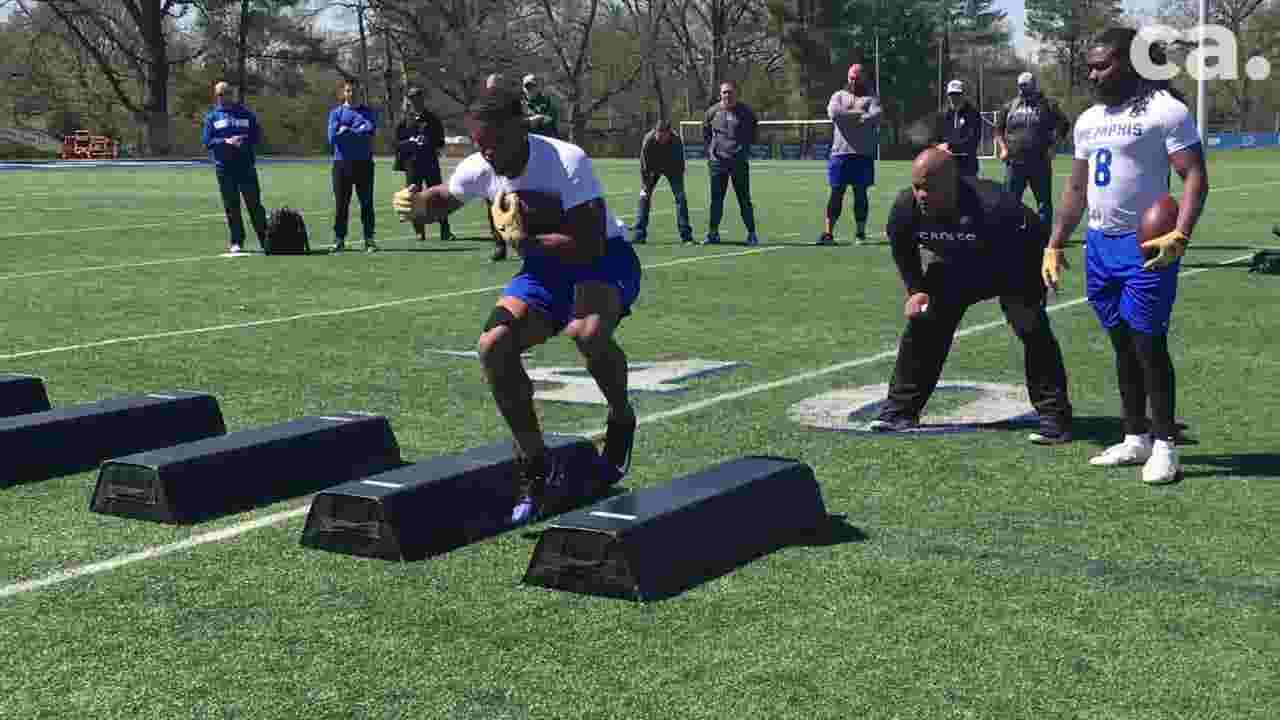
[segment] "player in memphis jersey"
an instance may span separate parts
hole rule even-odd
[[[1095,466],[1143,465],[1141,479],[1150,484],[1174,482],[1182,475],[1175,450],[1175,378],[1167,341],[1181,257],[1204,206],[1209,184],[1200,137],[1185,102],[1164,83],[1142,78],[1131,60],[1137,32],[1117,27],[1101,34],[1087,52],[1089,78],[1100,101],[1078,117],[1074,130],[1075,153],[1071,178],[1063,195],[1062,208],[1042,262],[1044,283],[1056,288],[1066,263],[1062,247],[1078,224],[1087,204],[1086,281],[1087,297],[1113,345],[1123,412],[1124,440],[1089,460]],[[1184,179],[1176,230],[1138,246],[1136,236],[1143,213],[1168,192],[1170,168]],[[1151,61],[1163,65],[1165,57],[1161,46],[1149,46]],[[1143,251],[1156,253],[1145,260]]]
[[[214,107],[204,116],[202,140],[215,167],[215,172],[230,231],[229,254],[242,253],[245,233],[240,205],[242,195],[260,245],[264,238],[267,222],[266,213],[261,201],[261,192],[255,164],[255,147],[260,141],[261,135],[256,116],[241,104],[230,101],[230,85],[222,80],[214,84]]]
[[[533,400],[534,388],[522,362],[520,353],[562,332],[573,339],[609,406],[603,455],[622,476],[628,469],[638,420],[627,395],[628,359],[613,334],[638,297],[641,274],[639,258],[625,238],[625,227],[606,208],[603,188],[585,152],[576,145],[528,132],[520,97],[500,87],[477,100],[467,117],[471,138],[479,150],[460,162],[446,185],[420,190],[411,186],[396,193],[393,202],[399,216],[425,223],[436,222],[475,198],[493,201],[505,191],[536,191],[559,196],[565,219],[559,231],[529,236],[521,245],[522,267],[504,289],[478,339],[480,360],[498,408],[509,426],[520,456],[521,496],[510,517],[514,525],[536,519],[549,510],[548,490],[564,480],[560,465],[545,444]]]

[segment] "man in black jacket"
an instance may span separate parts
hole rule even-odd
[[[1033,212],[995,182],[958,175],[956,157],[935,147],[919,154],[912,165],[912,187],[901,192],[891,211],[886,231],[906,292],[904,313],[907,318],[887,398],[879,419],[870,424],[870,430],[885,432],[908,430],[918,425],[919,417],[937,384],[957,328],[968,306],[998,296],[1003,314],[1023,344],[1027,388],[1041,425],[1029,438],[1036,444],[1055,444],[1070,441],[1072,412],[1067,393],[1067,378],[1059,345],[1052,331],[1045,306],[1046,288],[1040,277],[1041,258],[1050,233]],[[929,250],[935,259],[926,269],[922,266],[921,248]]]
[[[684,185],[684,174],[686,168],[683,141],[675,134],[670,120],[661,120],[643,138],[641,152],[641,164],[642,186],[637,211],[632,242],[641,244],[647,242],[647,229],[652,195],[659,180],[666,176],[674,197],[677,213],[677,226],[682,243],[693,243],[693,237]]]
[[[756,139],[757,119],[750,107],[738,100],[736,84],[727,80],[720,85],[720,101],[708,109],[704,117],[703,128],[710,180],[710,201],[708,230],[704,244],[716,244],[720,243],[719,226],[723,212],[723,203],[728,184],[732,181],[744,224],[748,233],[746,245],[758,245],[753,205],[750,194],[750,177],[749,164],[750,148]]]
[[[425,188],[441,184],[443,180],[438,154],[445,146],[444,130],[440,119],[425,107],[425,99],[422,89],[415,87],[408,90],[407,97],[413,109],[397,127],[396,159],[394,169],[404,171],[407,185],[419,185]],[[441,240],[454,240],[447,218],[439,221]],[[414,228],[419,241],[425,241],[425,226],[415,221]]]
[[[967,98],[964,82],[960,80],[951,80],[947,86],[948,109],[938,115],[932,141],[937,147],[954,155],[956,160],[956,169],[961,176],[977,176],[979,171],[978,150],[982,127],[982,120],[978,111]]]

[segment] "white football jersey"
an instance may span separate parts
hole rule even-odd
[[[1075,158],[1089,162],[1088,194],[1088,228],[1112,234],[1124,234],[1137,232],[1142,214],[1163,195],[1169,192],[1170,168],[1169,155],[1200,143],[1201,139],[1188,108],[1165,90],[1155,92],[1142,114],[1133,116],[1131,103],[1112,108],[1099,104],[1092,106],[1077,119],[1074,129]]]
[[[590,159],[581,148],[573,144],[538,135],[529,134],[530,155],[524,173],[516,178],[506,178],[498,175],[479,152],[469,155],[455,169],[448,182],[449,193],[463,203],[473,199],[485,199],[492,201],[500,192],[520,190],[533,190],[559,195],[565,211],[591,200],[604,197],[602,185],[594,172]],[[613,216],[606,203],[608,237],[625,236],[625,226]]]

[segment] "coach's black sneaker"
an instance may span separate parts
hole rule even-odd
[[[1029,434],[1028,438],[1033,444],[1042,445],[1053,445],[1069,443],[1072,439],[1070,418],[1062,418],[1045,416],[1040,418],[1038,430]]]
[[[331,253],[342,253],[345,249],[345,238],[335,238],[334,244]]]
[[[619,477],[624,476],[628,473],[632,458],[632,454],[638,421],[634,417],[629,421],[620,421],[608,420],[606,424],[606,435],[603,452],[603,456],[619,472]]]
[[[900,432],[912,429],[919,425],[919,421],[917,417],[909,415],[897,413],[885,413],[868,425],[868,429],[873,432]]]
[[[694,244],[694,239],[692,235],[685,235],[681,237],[681,244]]]
[[[450,242],[458,240],[458,236],[450,231],[448,232],[442,232],[441,237],[441,242]]]
[[[497,262],[505,260],[507,256],[507,247],[505,242],[501,241],[497,241],[491,259],[493,262]]]
[[[831,233],[822,233],[815,243],[815,245],[822,246],[829,246],[835,244],[834,238]]]
[[[366,253],[373,253],[378,252],[379,248],[377,244],[373,238],[366,238],[364,241],[364,249]]]
[[[703,242],[704,245],[709,245],[720,244],[721,240],[718,231],[709,231],[706,235]]]
[[[1278,225],[1273,226],[1272,231],[1275,236],[1280,237],[1280,224],[1276,224]]]
[[[861,231],[855,234],[855,245],[864,245],[868,243],[867,236],[865,231]]]

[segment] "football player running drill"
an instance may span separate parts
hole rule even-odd
[[[1038,272],[1049,232],[1030,209],[996,183],[958,174],[956,156],[932,147],[918,155],[912,164],[912,188],[902,191],[892,208],[886,230],[894,258],[906,287],[905,314],[907,318],[885,406],[869,429],[882,432],[907,430],[917,425],[921,413],[938,382],[955,333],[968,306],[998,296],[1003,313],[1024,346],[1026,384],[1032,404],[1039,414],[1040,428],[1029,437],[1036,444],[1058,444],[1071,440],[1072,409],[1068,399],[1067,379],[1059,344],[1054,336],[1045,307],[1046,290]],[[925,270],[922,266],[920,248],[928,249],[936,258]]]
[[[1090,303],[1113,344],[1123,412],[1124,440],[1089,460],[1095,466],[1143,465],[1142,480],[1153,485],[1174,482],[1182,475],[1175,448],[1175,379],[1167,339],[1181,259],[1210,189],[1199,134],[1185,103],[1162,82],[1143,79],[1130,59],[1137,31],[1116,27],[1101,34],[1086,53],[1090,79],[1099,101],[1078,118],[1074,128],[1075,151],[1072,173],[1061,202],[1062,209],[1043,260],[1044,283],[1057,288],[1065,262],[1063,246],[1078,224],[1087,205],[1089,212],[1086,248],[1086,292]],[[1167,193],[1171,166],[1184,181],[1176,230],[1138,245],[1136,236],[1142,215]],[[1153,62],[1164,64],[1164,49],[1155,44],[1148,48]]]
[[[610,408],[603,456],[623,475],[628,470],[637,422],[627,394],[628,362],[613,333],[638,296],[642,266],[625,236],[625,228],[606,208],[602,186],[587,155],[577,145],[529,133],[523,121],[521,99],[503,88],[481,97],[468,113],[469,134],[479,150],[460,162],[446,185],[422,189],[412,186],[397,192],[392,200],[399,217],[429,224],[453,212],[469,200],[482,198],[492,202],[495,225],[523,258],[522,267],[504,289],[478,340],[479,358],[499,409],[511,430],[521,459],[521,497],[510,517],[515,524],[536,520],[557,510],[547,488],[563,485],[562,470],[545,445],[533,400],[534,386],[522,363],[521,353],[563,331],[574,340]],[[556,202],[555,215],[564,218],[556,229],[528,228],[530,218],[507,210],[522,207],[524,200],[510,200],[513,191],[518,195],[550,194]]]

